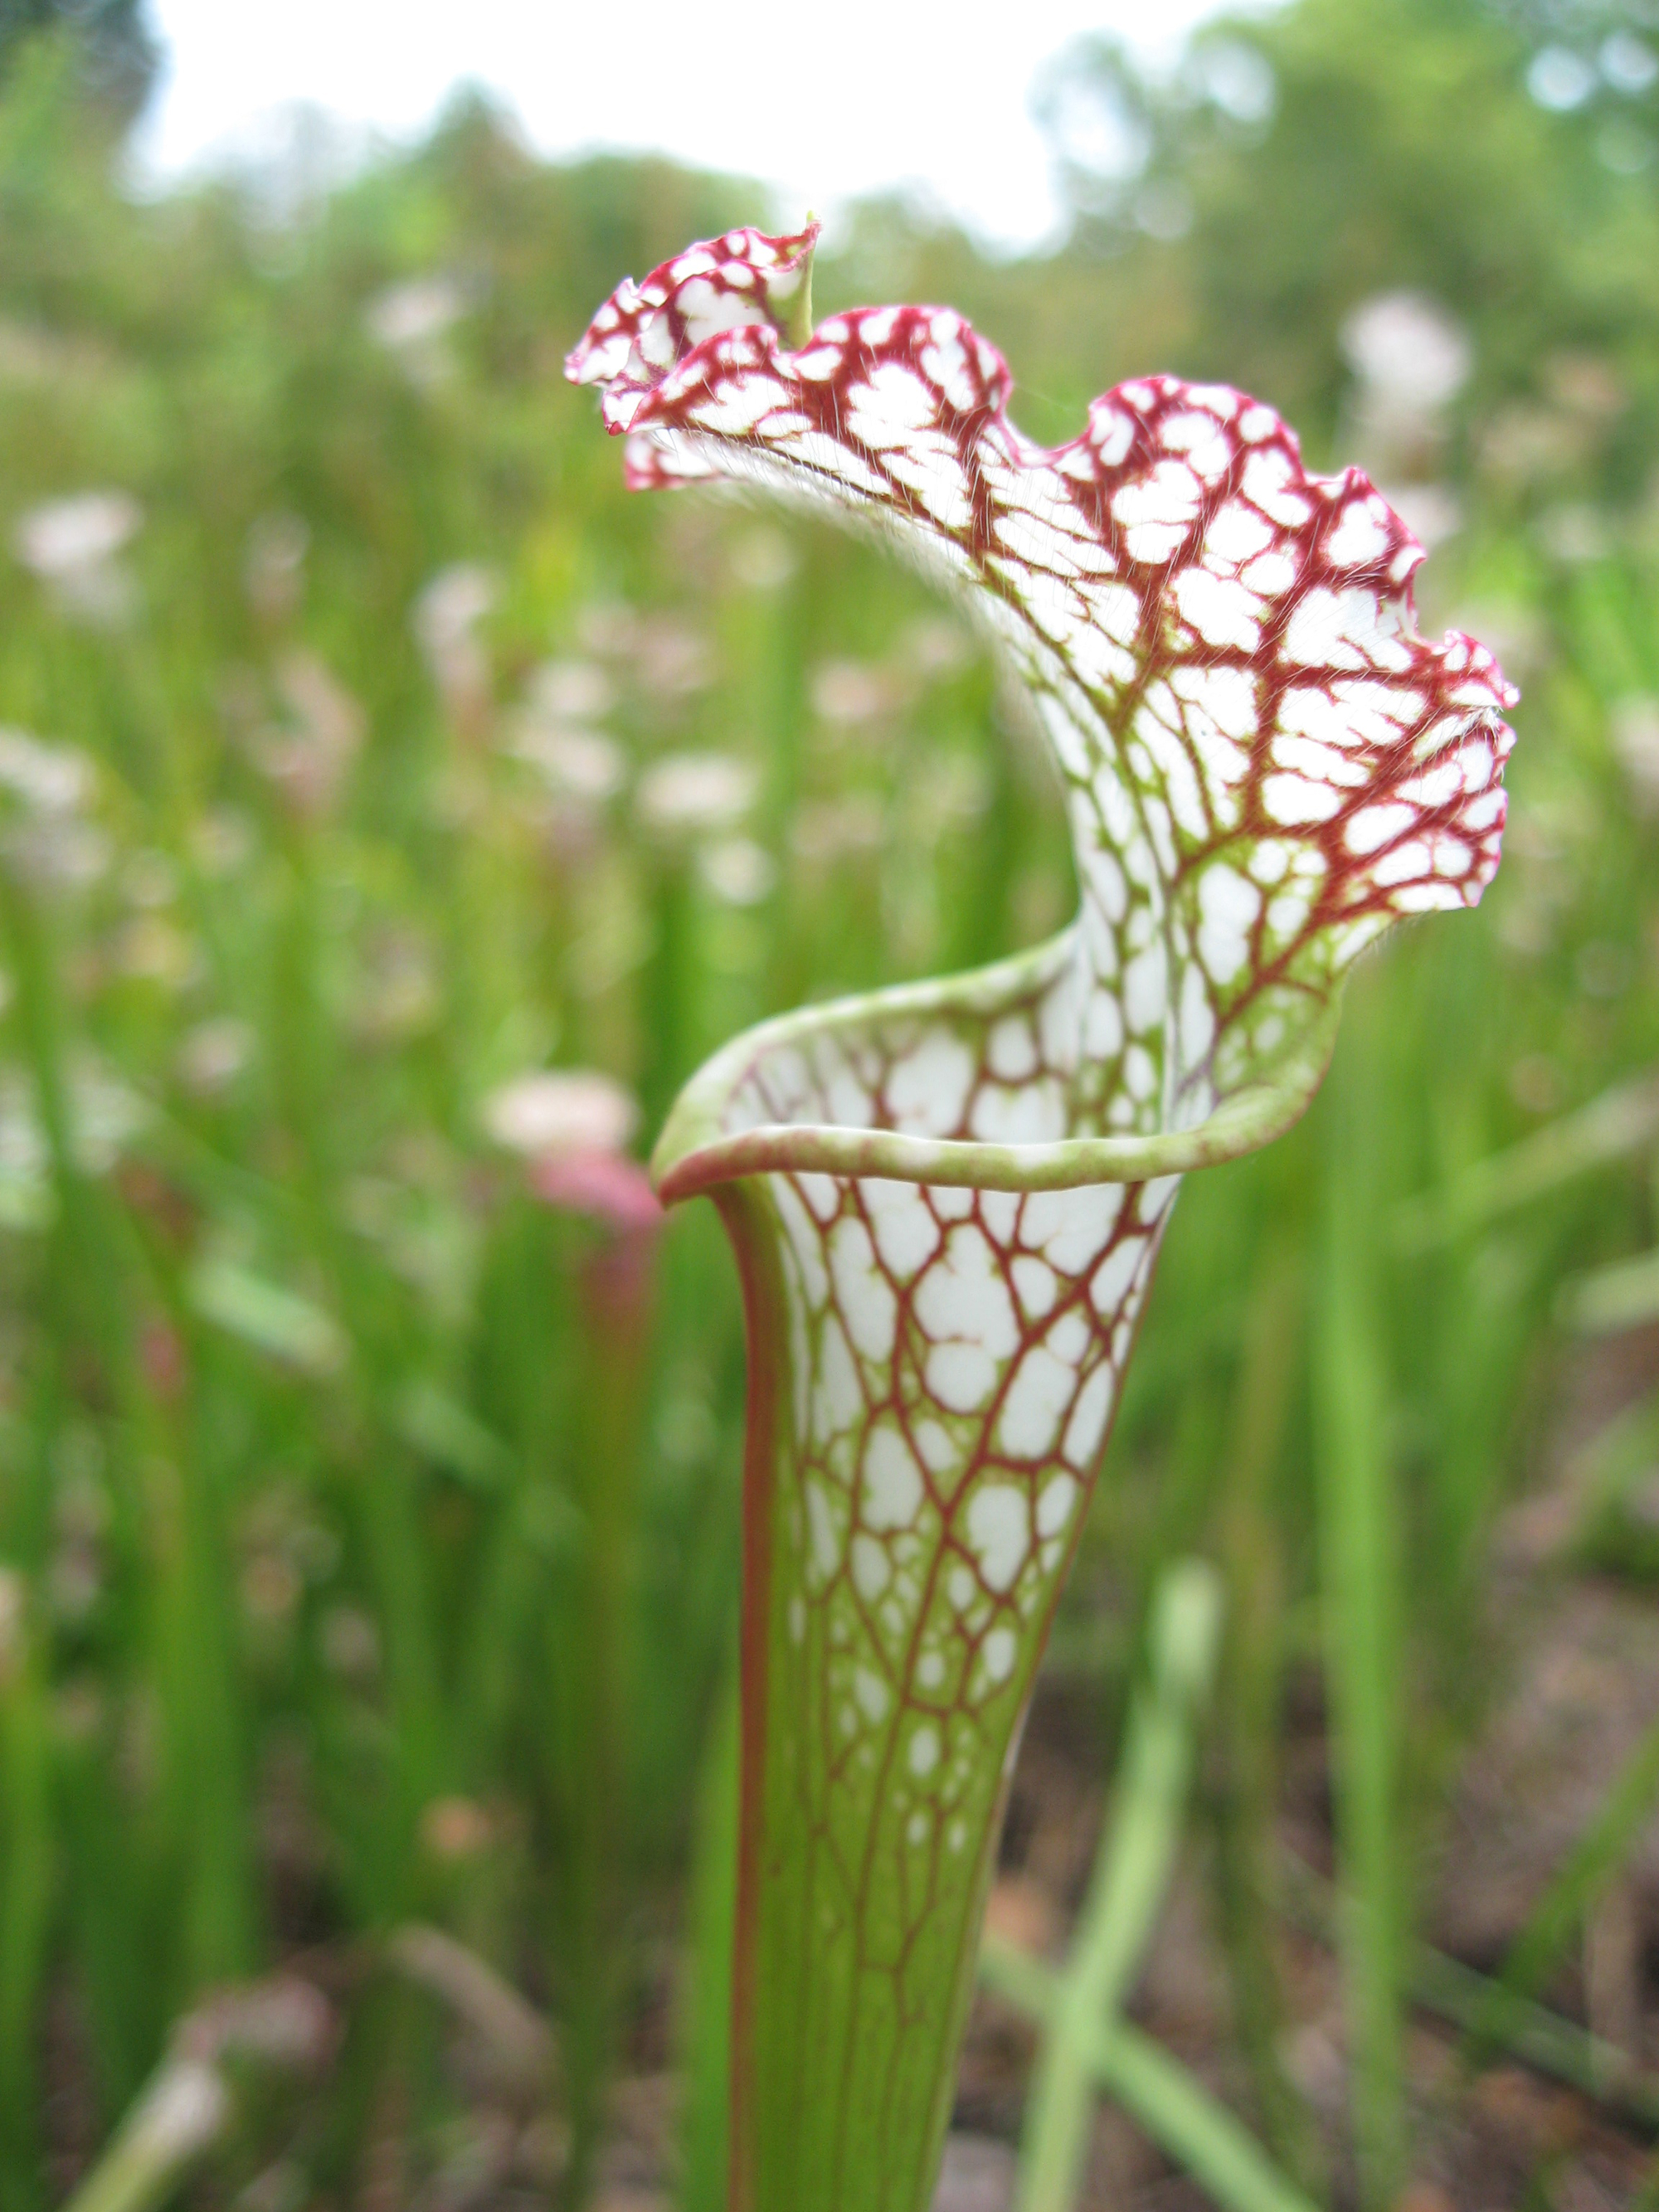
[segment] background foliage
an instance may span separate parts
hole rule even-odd
[[[752,187],[645,162],[538,163],[483,105],[461,102],[426,143],[325,190],[304,161],[148,200],[122,191],[112,106],[87,94],[86,46],[19,33],[41,10],[0,12],[0,617],[5,1003],[0,1031],[0,2200],[53,2203],[106,2137],[200,1993],[296,1955],[331,1960],[345,2042],[301,2106],[253,2102],[203,2188],[219,2204],[276,2160],[305,2202],[352,2203],[380,2157],[398,2203],[449,2158],[466,2108],[428,2008],[380,1973],[376,1944],[411,1917],[444,1926],[553,2012],[562,2037],[556,2185],[583,2196],[615,2067],[664,2049],[693,1808],[731,1665],[743,1350],[732,1270],[707,1208],[668,1224],[647,1291],[604,1304],[607,1232],[544,1202],[501,1127],[501,1087],[548,1065],[603,1067],[636,1091],[649,1133],[684,1074],[737,1026],[805,997],[981,961],[1057,926],[1073,900],[1056,795],[975,641],[872,549],[699,500],[634,501],[561,357],[617,277],[764,206]],[[1104,42],[1067,56],[1043,94],[1078,216],[1062,250],[1000,264],[897,205],[861,209],[817,275],[820,311],[861,299],[949,298],[1006,348],[1032,432],[1068,436],[1093,392],[1137,370],[1224,377],[1281,407],[1321,464],[1358,457],[1445,533],[1420,586],[1425,628],[1467,623],[1525,685],[1507,863],[1482,912],[1411,930],[1360,976],[1328,1093],[1291,1139],[1185,1191],[1054,1661],[1112,1741],[1151,1589],[1173,1556],[1207,1553],[1225,1578],[1232,1643],[1207,1750],[1206,1876],[1231,1969],[1243,2109],[1292,2166],[1388,2199],[1423,2146],[1401,2055],[1401,1990],[1450,1781],[1492,1686],[1492,1530],[1550,1462],[1568,1278],[1647,1247],[1652,1202],[1641,1156],[1512,1206],[1460,1198],[1474,1165],[1650,1064],[1659,1048],[1659,94],[1639,13],[1449,0],[1298,0],[1203,33],[1171,75],[1148,81]],[[1351,2128],[1323,2144],[1285,2066],[1275,1818],[1287,1704],[1328,1694],[1336,1867],[1350,1889]],[[1353,311],[1407,288],[1467,341],[1468,376],[1428,403],[1367,366]],[[1620,1491],[1571,1532],[1613,1575],[1651,1572],[1651,1530]],[[131,9],[84,14],[100,82],[134,99],[149,64]],[[96,493],[45,548],[27,518]]]

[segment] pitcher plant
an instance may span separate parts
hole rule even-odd
[[[1314,477],[1273,410],[1226,387],[1146,375],[1103,394],[1072,442],[1043,449],[1009,421],[1010,374],[1000,354],[950,308],[884,305],[811,321],[814,225],[792,237],[737,229],[617,289],[567,363],[574,381],[598,386],[632,487],[737,484],[849,517],[892,541],[963,599],[1030,696],[1062,779],[1082,899],[1078,920],[1050,942],[981,970],[788,1013],[732,1041],[687,1085],[664,1128],[652,1168],[665,1201],[711,1194],[733,1243],[745,1292],[750,1369],[744,1488],[739,1866],[732,2016],[732,2212],[920,2212],[936,2176],[1004,1794],[1047,1632],[1079,1534],[1181,1176],[1265,1145],[1298,1118],[1322,1079],[1351,967],[1401,916],[1476,903],[1498,864],[1513,689],[1479,643],[1416,635],[1410,586],[1423,549],[1360,471]]]

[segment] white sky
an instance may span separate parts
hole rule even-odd
[[[677,0],[151,0],[151,16],[169,50],[167,75],[147,131],[148,165],[173,174],[267,137],[272,109],[306,100],[392,138],[419,133],[457,82],[472,78],[506,97],[534,144],[551,155],[598,148],[647,148],[774,182],[789,217],[883,186],[915,183],[992,242],[1029,244],[1051,228],[1055,214],[1045,151],[1027,100],[1037,66],[1079,33],[1111,27],[1156,52],[1166,51],[1218,0],[999,0],[953,9],[943,0],[837,0],[835,7],[807,7],[799,0],[716,0],[701,10]]]

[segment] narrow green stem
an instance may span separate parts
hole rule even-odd
[[[229,2098],[217,2069],[198,2059],[178,2059],[164,2066],[103,2157],[66,2207],[64,2212],[149,2212],[163,2204],[204,2152],[217,2139],[228,2116]]]
[[[40,2203],[35,2116],[39,2104],[35,2041],[51,1912],[52,1841],[45,1706],[46,1690],[38,1658],[27,1649],[23,1623],[0,1620],[0,2197],[17,2212],[28,2212]],[[0,1609],[19,1601],[20,1581],[0,1589]]]
[[[1208,1687],[1220,1617],[1220,1587],[1211,1569],[1195,1561],[1173,1568],[1157,1594],[1152,1626],[1150,1675],[1131,1707],[1116,1814],[1099,1856],[1070,1965],[1059,1981],[1033,2085],[1022,2151],[1021,2212],[1066,2212],[1075,2196],[1085,2149],[1094,2094],[1091,2060],[1098,2027],[1115,2014],[1131,1986],[1151,1936],[1180,1839],[1182,1815],[1192,1765],[1192,1720]]]
[[[1228,2212],[1315,2212],[1313,2202],[1279,2172],[1234,2115],[1146,2037],[1121,2021],[1095,2022],[1085,2050],[1085,2069],[1092,2089],[1114,2096],[1182,2167],[1212,2192]],[[1052,2032],[1062,2009],[1063,1978],[1014,1946],[988,1936],[981,1952],[980,1973],[986,1986]]]
[[[730,1986],[734,1940],[739,1758],[739,1712],[735,1668],[729,1686],[721,1692],[705,1754],[693,1845],[690,1899],[690,1963],[681,2030],[685,2089],[682,2139],[684,2171],[679,2201],[683,2212],[725,2212],[729,2153],[728,2112],[730,2096]]]
[[[567,2101],[573,2140],[563,2201],[581,2203],[605,2124],[607,2085],[619,2030],[624,1978],[623,1906],[631,1838],[626,1761],[641,1441],[639,1429],[654,1305],[655,1234],[647,1229],[588,1239],[576,1256],[580,1385],[571,1414],[568,1478],[586,1524],[589,1540],[567,1565],[568,1601],[550,1649],[560,1851],[556,1947],[562,1975]]]
[[[1659,1133],[1659,1082],[1650,1072],[1607,1091],[1583,1108],[1539,1131],[1521,1143],[1474,1163],[1443,1189],[1419,1194],[1400,1207],[1394,1223],[1395,1241],[1403,1251],[1431,1249],[1555,1191],[1580,1176],[1648,1148]]]
[[[1231,2212],[1315,2212],[1314,2202],[1277,2170],[1240,2121],[1149,2038],[1121,2021],[1097,2030],[1095,2060],[1097,2081],[1197,2182]]]
[[[1527,2064],[1649,2127],[1659,2127],[1659,2076],[1638,2069],[1628,2056],[1561,2015],[1421,1942],[1410,1946],[1406,1957],[1406,1983],[1417,2003],[1450,2023],[1500,2045]],[[1292,1920],[1322,1942],[1334,1944],[1340,1909],[1334,1891],[1311,1870],[1292,1858],[1285,1863],[1285,1904]]]
[[[1400,1692],[1395,1503],[1385,1442],[1386,1391],[1366,1279],[1364,1215],[1344,1166],[1334,1171],[1322,1326],[1314,1348],[1322,1592],[1340,1858],[1346,1875],[1340,1940],[1352,2054],[1352,2096],[1365,2205],[1388,2203],[1402,2166],[1405,2138],[1401,2044],[1396,1699]]]
[[[1496,1987],[1523,1998],[1535,1995],[1601,1891],[1626,1860],[1659,1791],[1659,1727],[1648,1732],[1615,1779],[1605,1799],[1510,1947]]]
[[[1279,1730],[1287,1638],[1285,1534],[1273,1492],[1302,1374],[1304,1295],[1300,1257],[1280,1238],[1263,1259],[1249,1295],[1225,1480],[1218,1511],[1218,1538],[1227,1580],[1226,1634],[1217,1687],[1218,1754],[1213,1801],[1218,1921],[1230,1968],[1235,2039],[1250,2073],[1255,2109],[1271,2152],[1307,2187],[1317,2191],[1326,2161],[1312,2115],[1282,2061],[1286,2008],[1281,1958],[1276,1820],[1279,1799]]]

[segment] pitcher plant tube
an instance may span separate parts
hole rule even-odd
[[[731,2202],[735,2212],[920,2212],[936,2175],[1006,1783],[1045,1638],[1103,1452],[1157,1253],[1182,1174],[1266,1144],[1303,1113],[1328,1064],[1347,971],[1399,917],[1475,903],[1498,865],[1511,690],[1489,652],[1460,634],[1432,645],[1415,634],[1409,585],[1423,550],[1361,472],[1315,477],[1274,410],[1230,389],[1147,375],[1100,397],[1073,442],[1045,450],[1009,422],[1010,374],[997,351],[949,308],[885,305],[810,321],[812,227],[793,237],[736,229],[617,288],[568,361],[573,380],[596,385],[635,489],[720,480],[837,511],[889,538],[963,598],[1030,696],[1062,777],[1082,896],[1079,918],[1051,942],[978,972],[799,1011],[738,1037],[695,1075],[671,1113],[652,1164],[665,1200],[710,1193],[734,1243],[745,1291],[750,1364],[744,1515],[738,1898],[734,1966]]]

